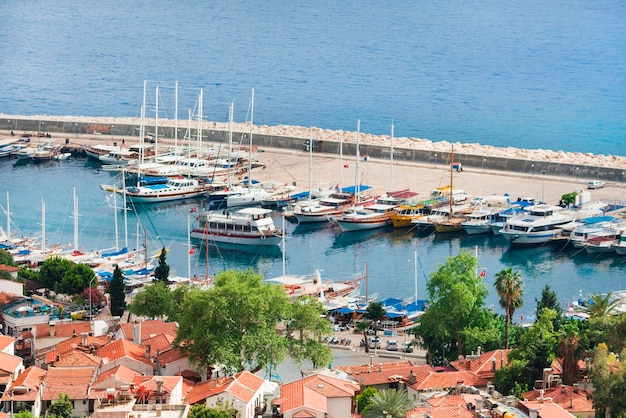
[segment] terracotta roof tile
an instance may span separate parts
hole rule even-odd
[[[588,398],[589,393],[585,390],[575,389],[571,386],[565,385],[561,385],[554,388],[544,390],[543,395],[544,398],[550,398],[552,403],[558,404],[564,409],[574,414],[584,412],[590,412],[594,411],[592,402]],[[536,401],[542,396],[541,391],[537,390],[522,393],[523,398],[532,401]]]
[[[102,362],[101,358],[90,354],[78,351],[65,356],[59,361],[54,363],[54,367],[98,367]]]
[[[173,362],[182,359],[188,356],[177,349],[170,349],[163,352],[157,357],[157,361],[163,366],[170,364]]]
[[[130,384],[134,378],[141,375],[141,373],[123,365],[120,365],[105,371],[99,374],[96,380],[91,387],[96,386],[101,384],[112,376],[116,376],[116,380],[126,383],[124,384]]]
[[[81,333],[85,332],[90,333],[90,324],[86,321],[82,322],[78,321],[75,321],[70,323],[57,323],[53,325],[55,334],[54,337],[73,337],[80,336]],[[50,328],[51,328],[49,324],[39,324],[35,325],[37,338],[42,338],[51,337],[50,332]]]
[[[494,364],[497,371],[499,369],[504,365],[508,365],[508,353],[512,350],[503,350],[499,349],[484,353],[475,359],[469,359],[466,357],[465,359],[451,362],[451,364],[455,369],[469,371],[484,378],[491,378],[494,376],[493,369]]]
[[[390,382],[404,379],[408,379],[410,372],[417,373],[424,371],[435,371],[430,365],[424,365],[416,366],[409,360],[404,361],[381,363],[376,363],[372,365],[367,364],[363,365],[343,366],[337,368],[345,372],[362,385],[369,386],[387,384]]]
[[[213,379],[199,384],[189,391],[186,397],[188,403],[193,404],[204,401],[206,399],[221,393],[228,393],[247,403],[252,399],[254,395],[263,385],[265,380],[247,371],[243,371],[232,377]]]
[[[75,351],[91,352],[93,347],[94,348],[100,347],[106,343],[106,339],[97,337],[87,336],[86,339],[86,346],[83,344],[82,337],[79,336],[70,338],[57,344],[54,349],[46,354],[46,363],[50,364],[56,361],[58,355],[60,359],[69,354]]]
[[[146,352],[144,348],[130,341],[123,339],[112,341],[105,345],[97,349],[96,353],[99,357],[108,359],[109,362],[124,357],[128,357],[147,364],[151,364],[150,360],[146,358]]]
[[[15,343],[15,338],[8,336],[0,334],[0,351],[4,351],[6,349],[11,345]]]
[[[0,351],[0,371],[5,371],[10,374],[14,373],[17,368],[23,363],[23,359],[21,357],[13,355]]]
[[[175,335],[165,333],[161,333],[153,337],[143,340],[142,341],[141,345],[147,349],[149,346],[152,355],[157,355],[157,353],[163,352],[172,348],[172,343],[175,339]]]
[[[47,371],[34,366],[30,366],[12,383],[11,387],[24,386],[30,389],[26,393],[22,394],[14,393],[14,400],[27,401],[34,401],[37,397],[40,384],[45,376]],[[9,401],[10,399],[8,389],[0,399],[2,401]]]
[[[437,372],[429,371],[416,373],[416,382],[417,383],[410,385],[413,389],[421,391],[431,389],[447,389],[452,388],[460,384],[467,386],[483,387],[487,385],[488,380],[484,379],[466,371],[459,371]]]
[[[96,368],[58,368],[52,367],[48,369],[46,376],[43,378],[44,388],[42,395],[42,400],[47,401],[52,401],[57,400],[60,393],[67,394],[70,399],[87,399],[89,387],[96,374]]]
[[[281,387],[281,391],[280,398],[274,400],[274,403],[280,405],[282,413],[303,407],[325,412],[328,412],[327,402],[329,397],[346,397],[353,398],[356,393],[360,391],[360,386],[356,383],[349,381],[332,377],[317,374],[286,384]]]
[[[140,322],[140,326],[141,342],[162,333],[170,334],[175,336],[177,331],[177,324],[173,322],[166,322],[162,320],[148,320]],[[133,341],[134,340],[133,329],[134,323],[121,323],[121,329],[125,339]]]

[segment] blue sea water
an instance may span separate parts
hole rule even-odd
[[[226,121],[228,104],[235,101],[235,121],[245,121],[251,89],[255,89],[255,124],[315,126],[330,129],[355,131],[356,119],[362,120],[362,132],[388,134],[393,119],[397,135],[466,143],[626,155],[626,47],[626,3],[616,0],[559,2],[525,1],[402,2],[346,1],[285,2],[201,1],[174,2],[165,0],[53,1],[24,0],[0,2],[0,57],[2,64],[0,90],[0,113],[30,115],[140,116],[143,82],[148,79],[148,117],[154,116],[156,85],[160,86],[159,117],[187,119],[187,110],[194,107],[200,89],[204,89],[204,117],[208,120]],[[179,82],[179,115],[174,114],[174,83]]]
[[[0,2],[0,113],[12,115],[63,115],[115,117],[140,116],[144,80],[148,80],[147,117],[154,117],[157,85],[159,89],[159,118],[187,118],[188,108],[195,108],[200,89],[204,89],[204,119],[226,121],[229,102],[235,102],[235,121],[246,121],[251,89],[255,90],[254,125],[296,125],[353,131],[359,118],[363,133],[388,134],[393,120],[395,135],[508,147],[536,148],[626,156],[626,47],[626,3],[615,0],[565,2],[401,2],[346,1],[284,2],[121,0],[53,1]],[[368,265],[370,294],[404,299],[414,295],[416,271],[419,297],[424,297],[426,279],[446,258],[462,249],[477,251],[481,264],[487,269],[486,284],[491,291],[495,273],[508,266],[520,270],[525,283],[525,306],[518,311],[528,318],[545,283],[552,285],[564,304],[582,294],[626,288],[626,264],[623,257],[592,256],[551,247],[517,249],[494,237],[419,237],[407,231],[376,231],[344,235],[328,228],[305,229],[289,224],[285,249],[201,249],[189,257],[187,245],[187,218],[198,202],[154,206],[128,215],[129,245],[134,249],[146,237],[153,249],[169,246],[168,261],[179,275],[213,273],[228,268],[254,268],[269,278],[281,274],[284,254],[288,273],[309,274],[319,267],[324,277],[343,280]],[[46,204],[46,235],[50,243],[73,241],[72,189],[76,187],[80,214],[80,245],[90,249],[114,246],[116,234],[112,199],[97,187],[112,175],[80,158],[48,164],[16,164],[11,160],[0,160],[0,204],[8,191],[14,222],[25,235],[42,231],[41,200]],[[175,113],[174,82],[179,84],[179,112]],[[493,291],[487,303],[499,306]],[[120,217],[118,239],[124,241]],[[414,252],[420,261],[415,269]]]
[[[287,274],[311,275],[319,268],[324,279],[345,280],[367,268],[369,280],[361,286],[361,295],[377,295],[378,301],[387,298],[411,299],[417,291],[418,298],[425,299],[427,278],[448,258],[464,250],[477,255],[481,266],[486,270],[484,281],[490,293],[486,303],[501,312],[493,285],[496,273],[509,267],[519,271],[524,281],[524,306],[516,311],[518,315],[530,319],[542,290],[547,283],[555,290],[564,306],[584,294],[626,289],[626,257],[614,255],[588,255],[583,251],[564,249],[557,245],[527,248],[511,247],[503,237],[477,236],[416,235],[415,231],[386,229],[343,234],[328,225],[313,227],[285,223],[287,238],[283,247],[207,247],[199,242],[192,241],[195,251],[190,255],[188,244],[188,225],[194,222],[192,210],[207,204],[202,200],[148,205],[136,211],[127,211],[125,223],[121,202],[99,188],[100,184],[112,184],[119,180],[115,173],[105,171],[85,158],[77,157],[62,161],[36,164],[0,159],[0,205],[5,209],[10,206],[13,233],[29,236],[45,234],[48,244],[74,244],[74,189],[78,200],[79,247],[86,250],[108,248],[128,243],[129,248],[142,248],[146,242],[151,253],[168,246],[167,261],[172,268],[171,275],[207,277],[227,269],[242,269],[251,268],[269,278],[283,275],[283,264]],[[0,224],[6,229],[4,210]],[[283,220],[277,215],[275,222],[280,226]]]

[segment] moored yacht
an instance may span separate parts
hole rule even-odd
[[[562,207],[545,204],[537,204],[532,206],[527,207],[524,214],[512,218],[507,221],[504,226],[499,232],[512,244],[522,244],[529,245],[546,243],[553,237],[561,233],[561,226],[569,223],[574,219],[572,215],[568,213],[562,213]]]

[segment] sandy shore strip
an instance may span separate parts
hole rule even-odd
[[[435,142],[421,138],[395,137],[393,141],[394,147],[439,152],[449,152],[453,144],[456,152],[482,156],[520,159],[602,167],[612,167],[618,170],[626,170],[626,156],[604,155],[597,154],[536,149],[532,150],[510,147],[503,148],[475,143],[453,143],[446,141]],[[252,130],[253,135],[258,134],[308,139],[312,135],[313,139],[350,143],[356,142],[356,132],[284,125],[269,126],[263,125],[253,125]],[[0,114],[1,119],[23,119],[41,121],[60,121],[90,123],[96,123],[106,125],[140,125],[140,118],[123,118],[101,117],[34,115],[28,116]],[[363,144],[382,145],[391,146],[391,135],[376,135],[361,132],[358,140]],[[145,120],[145,126],[174,127],[177,121],[166,119],[148,119]],[[228,131],[228,122],[203,122],[203,129]],[[233,130],[237,132],[250,132],[250,123],[233,123]],[[178,125],[181,129],[187,126],[187,121],[179,120]],[[197,123],[193,122],[193,128],[197,128]]]

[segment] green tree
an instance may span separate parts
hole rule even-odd
[[[526,359],[516,360],[511,360],[509,355],[509,363],[506,365],[497,369],[494,378],[494,384],[498,391],[503,394],[516,396],[521,399],[521,394],[529,389],[529,378],[522,382],[520,377],[527,374],[527,365],[528,363]]]
[[[576,200],[577,192],[573,192],[562,195],[561,200],[563,205],[567,207],[568,206],[575,204]]]
[[[428,308],[421,317],[418,332],[423,341],[423,345],[428,349],[430,362],[439,357],[443,362],[447,356],[455,359],[466,350],[463,331],[470,328],[479,329],[485,325],[480,323],[484,318],[484,300],[487,294],[487,290],[480,277],[476,274],[477,262],[476,258],[468,252],[462,251],[455,257],[449,257],[444,265],[440,265],[438,271],[432,273],[427,284],[428,298]],[[468,347],[469,351],[477,347]]]
[[[535,298],[536,306],[536,316],[539,317],[543,309],[547,308],[551,309],[556,312],[557,316],[555,321],[553,325],[555,329],[558,329],[563,313],[563,311],[561,307],[556,293],[550,286],[551,285],[546,284],[542,291],[540,299]]]
[[[70,269],[66,271],[61,280],[62,281],[55,283],[54,290],[58,293],[69,295],[79,294],[88,288],[95,275],[94,271],[87,265],[80,263],[78,264],[73,264]]]
[[[619,306],[620,302],[615,298],[613,293],[610,292],[605,295],[599,293],[595,294],[590,294],[586,306],[586,310],[589,314],[591,319],[610,315],[614,314],[617,307]]]
[[[215,278],[214,286],[206,290],[192,289],[186,294],[182,311],[178,319],[179,327],[175,344],[189,354],[191,360],[199,365],[222,364],[230,372],[236,372],[247,369],[256,371],[266,366],[281,363],[286,354],[287,340],[276,332],[277,324],[288,317],[291,312],[287,295],[281,287],[262,282],[262,276],[249,270],[244,271],[224,271]]]
[[[408,410],[412,409],[413,405],[412,401],[409,399],[406,392],[389,389],[387,390],[383,390],[373,395],[370,399],[370,403],[365,409],[363,413],[363,418],[404,418]]]
[[[155,269],[153,282],[162,282],[167,285],[169,283],[169,279],[170,267],[166,261],[166,252],[167,252],[165,247],[163,247],[160,253],[159,257],[159,261],[157,266]]]
[[[359,412],[361,412],[372,403],[371,398],[380,391],[372,386],[367,386],[356,396],[357,410]]]
[[[171,300],[170,290],[167,284],[162,281],[156,281],[152,285],[144,286],[136,295],[133,301],[128,307],[129,311],[134,315],[152,318],[159,318],[167,315],[168,310]]]
[[[509,329],[515,310],[523,305],[523,284],[519,270],[514,272],[512,268],[507,268],[497,273],[494,285],[497,293],[500,298],[500,305],[505,309],[505,349],[509,349]]]
[[[605,343],[610,351],[615,352],[621,352],[626,346],[626,315],[621,315],[613,316],[603,316],[590,319],[584,324],[588,325],[586,332],[581,332],[581,337],[587,337],[584,341],[584,349],[589,352],[593,351],[598,344]]]
[[[288,349],[291,356],[296,362],[300,363],[306,359],[310,359],[314,365],[326,365],[332,362],[333,356],[329,347],[321,342],[323,337],[331,334],[332,330],[331,323],[323,317],[326,312],[322,304],[311,298],[305,297],[294,300],[291,304],[291,311],[288,322],[287,331],[289,337],[288,342]]]
[[[217,403],[216,408],[210,408],[203,404],[196,404],[192,406],[189,414],[189,418],[231,418],[235,415],[236,411],[225,404]]]
[[[52,403],[48,410],[48,413],[50,416],[62,418],[72,418],[73,409],[73,405],[67,394],[60,393],[58,396],[58,400],[53,402]]]
[[[576,323],[572,322],[564,325],[560,331],[558,337],[559,339],[556,352],[557,356],[561,359],[562,367],[562,374],[561,376],[564,384],[570,385],[580,380],[580,370],[578,365],[578,361],[581,354],[579,351],[580,336],[581,332]]]
[[[605,344],[599,344],[594,353],[593,364],[590,375],[594,390],[593,395],[593,404],[597,416],[608,417],[622,417],[626,416],[626,363],[618,360],[616,355],[610,352]],[[626,358],[626,350],[622,350],[620,358]]]
[[[535,380],[542,379],[543,375],[543,369],[551,366],[552,361],[555,357],[555,352],[558,341],[558,336],[553,327],[553,321],[556,316],[555,312],[549,309],[543,309],[541,315],[530,329],[529,329],[520,336],[518,347],[510,352],[508,356],[510,361],[518,361],[526,365],[517,379],[519,383],[527,385],[529,387],[533,387]]]
[[[177,322],[179,321],[179,316],[183,310],[185,297],[188,292],[191,288],[190,286],[182,285],[183,286],[178,286],[174,289],[170,291],[169,296],[169,304],[168,302],[167,310],[165,314],[170,321]]]
[[[126,303],[125,298],[123,274],[121,270],[118,265],[116,265],[113,273],[113,277],[110,283],[109,289],[110,297],[110,305],[111,315],[116,316],[122,316],[126,308]]]
[[[56,289],[57,283],[61,283],[66,273],[72,269],[72,262],[66,259],[54,256],[44,261],[41,266],[39,271],[40,283],[45,287],[49,289]]]
[[[3,249],[0,249],[0,264],[3,264],[9,266],[16,266],[16,262],[15,264],[12,254],[10,252]]]
[[[34,417],[30,411],[22,411],[15,413],[12,418],[14,417],[17,418],[34,418]]]
[[[370,302],[367,307],[364,316],[365,318],[369,319],[374,327],[374,335],[377,335],[378,328],[377,324],[379,320],[385,316],[386,312],[382,303],[383,302]]]

